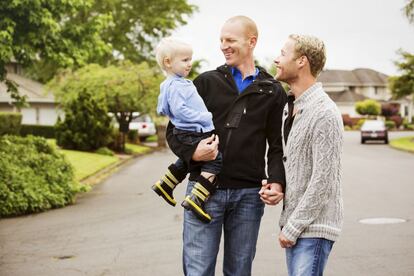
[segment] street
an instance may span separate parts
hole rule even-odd
[[[0,276],[111,275],[182,275],[181,258],[183,209],[179,204],[174,208],[165,203],[150,188],[175,158],[169,150],[164,150],[134,160],[86,194],[80,196],[75,205],[39,214],[0,220]],[[346,132],[343,165],[343,176],[342,180],[345,211],[345,219],[342,235],[334,247],[326,268],[326,275],[414,275],[414,154],[398,151],[386,145],[376,143],[360,145],[359,132]],[[287,275],[284,252],[278,244],[278,222],[281,206],[266,207],[261,227],[253,269],[253,275]],[[408,221],[404,223],[379,225],[360,224],[359,220],[368,218],[400,218]],[[173,193],[179,203],[184,197],[184,182]],[[218,257],[216,275],[222,275],[222,249]],[[396,133],[390,132],[390,138],[414,134],[414,132]]]

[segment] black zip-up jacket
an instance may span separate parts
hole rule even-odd
[[[280,83],[267,73],[264,69],[259,67],[259,73],[255,80],[240,95],[234,81],[230,66],[224,65],[214,70],[206,72],[198,76],[194,81],[195,86],[206,104],[207,108],[213,115],[213,120],[215,127],[215,132],[219,137],[219,149],[223,155],[223,167],[217,179],[219,188],[243,188],[260,187],[262,179],[268,178],[269,183],[277,182],[285,186],[285,173],[282,159],[283,155],[281,131],[282,114],[287,98],[286,94]],[[197,146],[187,146],[180,143],[172,134],[173,125],[169,123],[167,130],[167,140],[172,151],[190,166],[190,180],[195,180],[200,171],[200,167],[191,159]],[[265,166],[266,142],[268,140],[269,148],[267,156],[268,164],[268,177],[266,177]]]

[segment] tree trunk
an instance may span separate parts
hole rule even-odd
[[[156,127],[157,130],[158,144],[159,147],[165,147],[167,146],[166,139],[166,130],[167,126],[163,124],[157,124]]]

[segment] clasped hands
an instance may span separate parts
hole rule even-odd
[[[209,161],[214,160],[217,156],[218,153],[219,137],[214,134],[209,137],[200,141],[193,155],[192,159],[195,161]],[[266,204],[271,205],[276,205],[283,200],[284,196],[283,190],[282,186],[278,183],[267,183],[267,180],[262,180],[262,187],[259,192],[261,200]],[[288,248],[293,246],[295,243],[289,240],[280,232],[279,238],[279,242],[282,248]]]

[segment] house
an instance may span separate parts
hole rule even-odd
[[[18,112],[22,113],[22,124],[43,125],[54,125],[57,120],[58,115],[62,113],[58,108],[58,104],[55,100],[54,96],[50,91],[46,91],[44,86],[40,83],[23,76],[21,67],[17,63],[11,62],[6,67],[8,73],[7,78],[17,83],[19,92],[21,95],[25,95],[27,98],[28,107],[21,108],[20,110],[12,105],[13,100],[7,90],[5,83],[0,83],[0,112]]]
[[[324,88],[327,93],[338,106],[342,114],[347,114],[351,117],[357,117],[360,115],[355,112],[355,103],[367,99],[374,99],[381,103],[386,103],[393,104],[399,107],[401,116],[410,120],[414,114],[413,106],[412,102],[409,98],[405,98],[397,100],[392,100],[392,95],[388,87],[388,76],[384,74],[371,69],[363,68],[351,70],[326,70],[322,71],[318,78],[318,81],[322,82]]]

